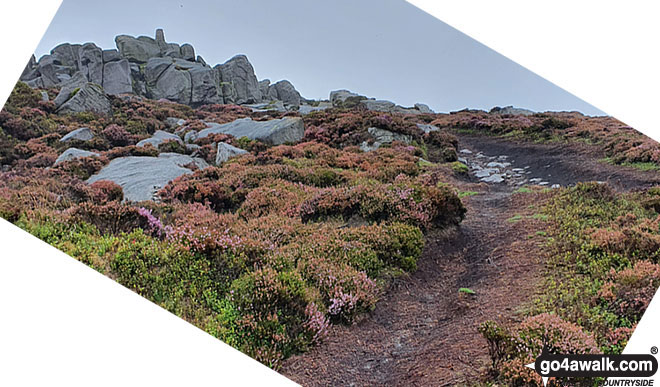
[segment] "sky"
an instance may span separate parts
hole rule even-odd
[[[88,0],[64,0],[36,51],[37,59],[62,42],[77,43],[93,42],[103,48],[115,48],[114,37],[120,34],[154,36],[156,28],[163,28],[167,42],[188,43],[211,65],[222,63],[237,54],[246,54],[253,65],[258,78],[274,81],[289,79],[305,98],[327,99],[330,91],[345,88],[370,97],[389,100],[405,106],[423,102],[440,113],[468,108],[488,110],[495,106],[514,106],[539,111],[579,111],[589,115],[604,115],[601,111],[522,67],[403,0],[135,0],[92,1]]]

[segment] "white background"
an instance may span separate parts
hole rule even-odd
[[[0,220],[0,385],[14,386],[161,385],[281,385],[289,382],[284,378],[49,246]],[[483,1],[467,0],[455,1],[413,0],[411,2],[599,108],[657,139],[660,134],[660,126],[657,121],[660,84],[658,52],[660,36],[659,12],[655,2],[631,1]],[[0,2],[0,39],[3,54],[0,63],[0,103],[4,103],[58,6],[59,0],[4,1]],[[660,303],[656,297],[632,338],[627,352],[647,353],[650,345],[659,345]]]

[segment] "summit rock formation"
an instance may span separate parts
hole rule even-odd
[[[188,44],[167,43],[162,29],[158,29],[154,38],[145,36],[134,37],[122,34],[115,38],[116,49],[103,49],[92,43],[76,44],[62,43],[38,60],[33,56],[19,79],[34,88],[60,87],[70,89],[58,102],[62,105],[67,102],[72,91],[83,87],[88,83],[99,85],[109,95],[134,94],[153,99],[164,99],[192,106],[200,106],[206,104],[257,104],[281,102],[288,108],[297,109],[303,100],[299,93],[289,81],[283,80],[271,85],[269,80],[259,81],[251,64],[245,55],[237,55],[222,64],[213,67],[207,64],[201,56],[196,55],[194,47]]]

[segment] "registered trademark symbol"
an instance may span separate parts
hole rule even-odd
[[[655,346],[654,345],[651,349],[651,353],[655,355],[656,354],[658,353],[658,348]]]

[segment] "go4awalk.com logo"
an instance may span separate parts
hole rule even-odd
[[[654,380],[650,379],[658,371],[658,362],[654,355],[658,352],[657,347],[653,347],[650,354],[601,355],[586,354],[582,355],[568,355],[543,353],[532,363],[526,366],[535,370],[542,378],[545,387],[548,382],[549,378],[617,378],[603,381],[603,386],[654,386]]]

